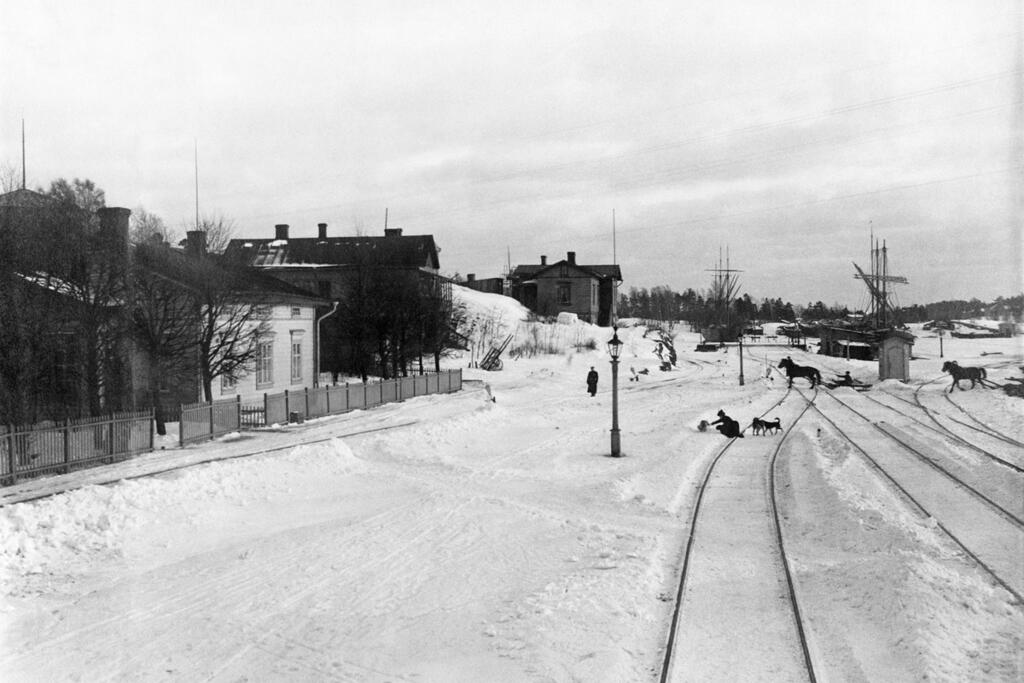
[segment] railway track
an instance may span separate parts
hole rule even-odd
[[[858,427],[849,425],[843,428],[814,401],[804,396],[810,406],[868,462],[871,467],[900,492],[916,511],[942,532],[998,585],[1008,592],[1019,607],[1024,604],[1024,577],[1019,558],[1019,549],[1024,546],[1024,521],[949,472],[938,473],[934,462],[876,425],[868,418],[832,396],[839,403],[861,420],[861,428],[880,432],[918,457],[913,459],[899,458],[888,449],[876,449],[873,455],[863,444],[870,440],[869,433],[852,434]],[[921,469],[922,464],[932,465],[930,469]]]
[[[919,400],[911,401],[890,392],[883,391],[879,393],[889,398],[900,401],[920,411],[930,420],[932,424],[925,422],[905,413],[900,413],[922,427],[935,433],[977,453],[988,459],[1020,474],[1024,474],[1024,467],[1019,463],[1024,462],[1024,451],[1020,451],[1020,460],[1004,457],[980,446],[947,427],[937,416],[937,412],[922,404]],[[864,398],[883,407],[892,409],[892,407],[874,395],[862,394]],[[949,420],[948,416],[943,416]]]
[[[886,428],[845,401],[829,392],[830,399],[842,406],[906,451],[914,456],[920,462],[928,466],[960,488],[968,492],[1022,529],[1024,529],[1024,518],[1019,511],[1008,508],[1015,503],[1019,505],[1021,501],[1015,500],[1001,502],[994,499],[993,495],[980,490],[979,485],[967,482],[963,477],[952,471],[950,467],[939,458],[933,457],[911,442],[905,437],[897,434],[893,428]],[[875,402],[888,410],[896,412],[902,416],[903,414],[889,406]]]
[[[767,665],[773,677],[785,679],[801,678],[816,681],[810,650],[788,561],[775,496],[775,461],[788,435],[810,407],[810,403],[798,411],[790,411],[789,425],[766,459],[761,440],[729,440],[712,459],[700,480],[691,514],[671,623],[661,669],[661,682],[689,679],[688,664],[697,662],[706,671],[714,651],[724,658],[721,669],[741,679],[746,673],[755,678],[763,676]],[[779,407],[793,393],[789,391],[761,416]],[[708,526],[713,531],[724,523],[727,533],[700,533]],[[750,614],[777,616],[752,623]],[[725,614],[737,616],[741,621],[726,621]],[[731,609],[727,603],[741,603]]]

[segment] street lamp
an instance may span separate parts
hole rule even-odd
[[[617,379],[619,358],[623,344],[617,335],[617,327],[613,327],[613,338],[607,342],[608,352],[611,358],[612,374],[612,418],[611,441],[611,457],[620,457],[620,436],[618,424],[618,399],[617,395],[618,383]]]

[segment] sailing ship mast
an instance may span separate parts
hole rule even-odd
[[[906,277],[888,274],[887,247],[883,239],[880,248],[872,233],[871,238],[871,269],[869,274],[864,272],[856,263],[852,263],[857,272],[853,278],[863,280],[868,287],[871,298],[871,305],[869,315],[875,329],[884,329],[893,324],[893,307],[890,300],[889,291],[889,284],[909,284]]]

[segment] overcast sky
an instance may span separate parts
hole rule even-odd
[[[69,2],[0,0],[0,163],[21,170],[21,120],[26,120],[28,187],[47,186],[55,177],[90,178],[106,191],[108,205],[146,208],[180,229],[195,216],[194,148],[198,146],[200,211],[234,219],[239,237],[272,237],[275,223],[289,223],[292,236],[313,236],[322,221],[333,235],[382,234],[385,219],[408,234],[434,234],[444,272],[496,276],[511,265],[555,261],[573,250],[582,264],[620,263],[625,287],[706,288],[721,251],[741,273],[741,290],[754,296],[865,306],[866,289],[854,279],[852,261],[868,268],[871,230],[889,247],[890,271],[911,281],[897,290],[900,304],[1020,293],[1023,176],[1022,0],[832,1],[503,2],[261,2]]]

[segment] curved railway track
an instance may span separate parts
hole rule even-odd
[[[984,448],[964,438],[944,425],[938,418],[935,411],[919,402],[912,402],[898,395],[884,391],[879,392],[888,397],[905,403],[923,412],[925,416],[929,418],[934,425],[925,422],[905,413],[900,413],[917,424],[945,438],[951,439],[957,443],[999,464],[1024,475],[1024,467]],[[864,393],[862,397],[885,408],[893,409],[891,406],[880,400],[875,396]]]
[[[705,498],[717,467],[727,453],[738,441],[731,438],[712,459],[701,479],[689,521],[689,531],[683,557],[668,638],[662,663],[660,681],[665,683],[669,680],[678,661],[679,635],[687,594],[687,583],[693,571],[693,553],[698,530],[698,522],[706,509]],[[771,535],[773,547],[771,553],[777,557],[784,575],[784,585],[790,613],[793,619],[795,635],[798,640],[803,670],[811,682],[817,681],[792,576],[786,555],[784,539],[778,509],[775,498],[775,465],[778,454],[791,431],[810,407],[809,403],[799,413],[778,441],[768,460],[768,503],[773,531]],[[783,397],[762,413],[762,417],[782,404],[793,392],[787,391]]]
[[[997,584],[1010,594],[1019,608],[1024,604],[1024,586],[1011,583],[1003,574],[1016,568],[1019,573],[1019,561],[1014,557],[1001,556],[988,550],[970,547],[977,539],[987,535],[975,529],[976,537],[965,539],[966,531],[956,532],[952,527],[959,523],[967,522],[969,528],[971,522],[977,523],[976,519],[967,520],[955,518],[944,523],[939,517],[950,513],[945,506],[940,513],[937,505],[927,506],[922,500],[923,496],[912,493],[909,486],[902,483],[877,458],[873,456],[852,436],[822,410],[815,401],[804,396],[809,405],[868,462],[870,466],[899,491],[918,513],[946,535],[953,543]],[[1016,545],[1011,542],[1006,548],[1020,547],[1024,542],[1024,531],[1017,517],[996,506],[1000,519],[1010,526],[1011,534],[1017,536]],[[958,484],[954,489],[970,491],[970,487],[947,473]],[[877,425],[858,412],[846,406],[853,412],[877,429]],[[985,502],[986,509],[991,509],[989,503]],[[1002,566],[998,568],[994,566],[997,562]],[[1019,576],[1016,583],[1022,583]],[[889,436],[884,430],[878,430]],[[984,555],[990,555],[988,560]]]
[[[914,446],[901,439],[882,427],[873,420],[849,404],[830,392],[829,397],[856,415],[890,440],[898,444],[904,449],[912,454],[921,462],[932,468],[953,482],[962,489],[970,493],[1022,529],[1024,529],[1024,518],[1014,512],[1009,510],[976,487],[967,482]],[[895,410],[890,406],[880,403],[878,404],[889,410]]]

